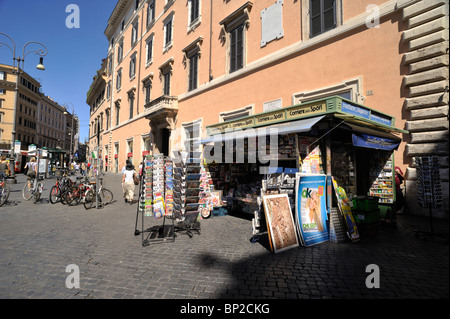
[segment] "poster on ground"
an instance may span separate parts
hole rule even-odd
[[[338,182],[332,176],[332,180],[337,200],[339,208],[344,218],[347,225],[350,239],[354,242],[359,241],[359,234],[357,226],[352,214],[351,207],[349,204],[347,196],[345,191],[343,187],[339,186]]]
[[[296,209],[295,213],[297,226],[302,243],[306,246],[312,246],[329,240],[329,235],[327,227],[326,184],[327,176],[322,174],[308,174],[296,173]]]
[[[263,201],[269,237],[269,241],[272,251],[276,253],[299,246],[295,225],[292,214],[289,198],[287,194],[278,194],[276,195],[267,195],[263,196]]]

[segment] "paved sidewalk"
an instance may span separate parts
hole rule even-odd
[[[134,236],[137,204],[127,205],[122,198],[120,176],[106,173],[104,184],[114,192],[115,202],[101,209],[85,210],[83,206],[70,207],[48,202],[48,194],[53,181],[46,179],[43,198],[36,204],[22,200],[21,193],[25,178],[18,174],[18,184],[13,185],[9,201],[0,210],[0,298],[183,298],[193,299],[246,298],[296,299],[317,298],[449,298],[449,245],[438,240],[425,241],[414,236],[414,228],[429,229],[429,218],[399,214],[397,228],[384,225],[375,237],[363,238],[360,242],[336,244],[330,242],[307,248],[301,247],[272,255],[264,241],[251,243],[251,220],[234,216],[216,217],[201,221],[202,234],[191,237],[179,233],[174,242],[142,246],[141,236]],[[380,271],[380,288],[366,288],[366,278],[371,274],[366,272],[366,266],[376,264]],[[71,273],[66,271],[66,266],[76,264],[80,271],[80,288],[67,289],[66,280]],[[448,231],[448,221],[434,221],[435,231]],[[152,217],[145,217],[145,227],[161,224]]]

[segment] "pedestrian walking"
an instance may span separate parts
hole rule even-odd
[[[85,162],[82,162],[81,165],[81,174],[82,176],[86,176],[86,166]]]
[[[122,182],[124,194],[125,202],[130,204],[131,205],[133,201],[135,187],[134,180],[136,177],[136,172],[134,169],[134,167],[130,161],[127,161],[127,166],[126,164],[125,169],[122,176]]]
[[[35,157],[31,157],[29,161],[26,165],[26,174],[28,177],[28,188],[31,188],[32,186],[31,180],[35,179],[37,175],[37,166],[36,159]]]
[[[401,186],[404,180],[405,179],[404,174],[400,167],[396,166],[395,167],[395,174],[396,194],[396,211],[398,211],[403,208],[404,204],[404,199],[403,192]]]
[[[10,173],[10,170],[8,162],[6,160],[6,156],[4,155],[2,155],[0,161],[0,181],[2,178],[6,178]]]

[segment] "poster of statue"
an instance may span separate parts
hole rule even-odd
[[[270,245],[272,251],[276,253],[299,246],[296,229],[288,196],[287,194],[279,194],[275,195],[267,195],[263,196],[264,209],[266,217]]]

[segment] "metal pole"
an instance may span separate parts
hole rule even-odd
[[[17,59],[18,62],[16,74],[16,79],[15,94],[14,101],[13,120],[11,136],[11,155],[10,159],[11,183],[17,183],[17,181],[15,175],[15,148],[16,126],[16,120],[18,105],[19,86],[20,74],[20,58]]]
[[[96,203],[96,209],[100,208],[99,207],[98,198],[99,185],[98,180],[98,169],[97,167],[96,174],[96,189],[95,193]],[[98,148],[97,151],[98,153]]]

